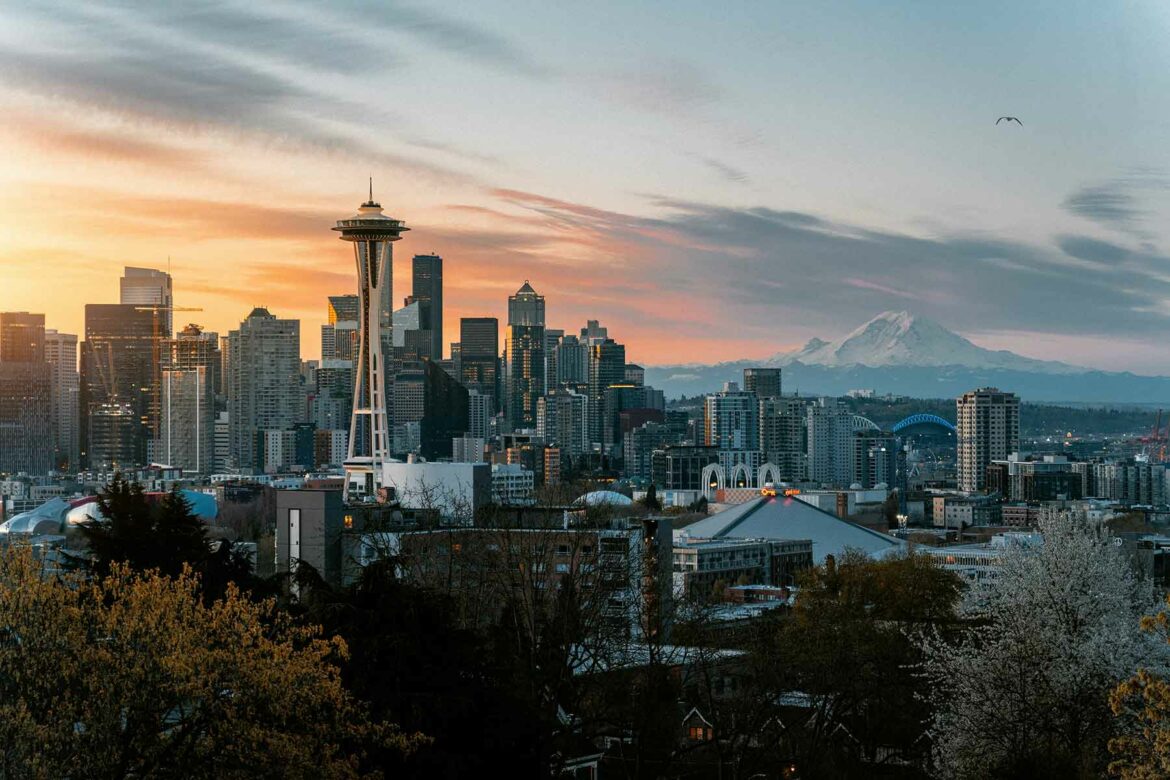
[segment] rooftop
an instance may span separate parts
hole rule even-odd
[[[903,541],[841,519],[814,506],[792,497],[778,496],[774,497],[762,496],[713,515],[689,526],[675,534],[679,538],[687,536],[717,539],[811,540],[815,564],[822,564],[829,554],[839,558],[846,550],[854,549],[875,557],[881,557],[906,548]]]

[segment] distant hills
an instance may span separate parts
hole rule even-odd
[[[929,319],[903,311],[885,311],[842,338],[832,342],[814,338],[794,353],[781,353],[762,361],[739,361],[707,365],[646,366],[646,382],[664,391],[668,397],[689,396],[719,390],[727,380],[742,381],[742,369],[751,366],[782,366],[785,393],[840,395],[855,389],[873,389],[878,392],[926,398],[952,397],[977,387],[991,385],[1016,392],[1026,401],[1137,403],[1170,403],[1170,377],[1142,376],[1127,372],[1106,372],[1059,362],[1033,359],[1004,350],[985,349]]]

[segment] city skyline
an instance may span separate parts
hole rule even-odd
[[[172,271],[178,305],[204,307],[196,322],[225,333],[256,305],[303,322],[303,357],[313,357],[326,296],[353,292],[351,259],[327,232],[374,180],[374,196],[416,229],[401,245],[395,276],[406,280],[413,254],[441,254],[446,264],[445,332],[455,333],[461,316],[503,316],[503,300],[526,278],[549,299],[550,324],[563,328],[596,318],[615,329],[641,364],[766,358],[818,335],[840,335],[881,310],[909,309],[942,322],[983,346],[1108,369],[1170,374],[1170,350],[1157,335],[1170,321],[1166,239],[1170,160],[1159,141],[1170,115],[1159,95],[1170,70],[1160,39],[1170,25],[1170,11],[1146,1],[1116,15],[1110,5],[980,9],[949,2],[902,14],[850,4],[731,8],[714,19],[701,4],[680,3],[668,19],[624,6],[580,11],[452,5],[440,12],[398,3],[335,16],[309,6],[227,4],[198,10],[126,5],[12,4],[0,40],[1,103],[9,120],[0,133],[11,152],[0,168],[5,310],[44,311],[49,326],[81,334],[84,302],[117,302],[117,276],[133,265]],[[993,124],[1004,113],[1021,116],[1023,127]],[[365,99],[390,83],[394,102]],[[685,354],[665,354],[683,338]]]

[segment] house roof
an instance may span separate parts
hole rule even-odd
[[[778,496],[761,496],[690,525],[675,535],[719,539],[751,538],[756,539],[812,540],[814,562],[821,565],[829,554],[839,559],[847,549],[855,549],[874,557],[881,557],[905,548],[906,542],[841,519],[832,514],[792,497]]]

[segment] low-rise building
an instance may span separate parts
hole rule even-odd
[[[491,469],[492,501],[496,504],[507,506],[522,506],[534,503],[535,478],[534,472],[518,464],[492,464]]]
[[[674,542],[673,557],[675,593],[702,597],[711,595],[718,582],[725,586],[738,585],[761,585],[780,586],[793,584],[796,573],[812,566],[812,542],[808,540],[728,539],[706,539],[680,535]]]

